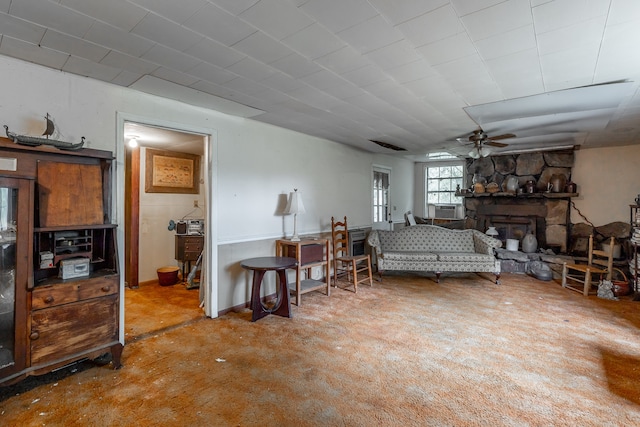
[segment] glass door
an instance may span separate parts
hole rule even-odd
[[[373,209],[372,216],[372,229],[392,229],[392,222],[390,206],[390,170],[378,167],[374,167],[373,171],[372,190],[373,191],[372,196]]]
[[[0,383],[12,373],[17,372],[25,367],[26,359],[26,314],[27,272],[30,268],[29,232],[32,207],[31,198],[32,191],[31,181],[22,179],[0,178]]]

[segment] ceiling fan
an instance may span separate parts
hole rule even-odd
[[[509,133],[496,136],[490,137],[480,128],[472,132],[472,134],[467,138],[457,138],[457,142],[473,144],[475,146],[469,154],[469,156],[475,159],[488,156],[491,152],[491,150],[485,146],[502,147],[507,147],[509,144],[498,142],[498,140],[516,138],[516,134]]]

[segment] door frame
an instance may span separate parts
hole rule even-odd
[[[116,171],[114,175],[116,194],[116,200],[115,204],[117,224],[124,224],[126,219],[125,214],[125,196],[124,185],[125,181],[126,143],[124,133],[125,122],[130,122],[150,126],[160,127],[188,133],[199,134],[205,136],[204,159],[203,166],[204,170],[205,218],[205,255],[202,260],[204,276],[201,282],[204,287],[204,309],[206,315],[213,318],[218,316],[218,228],[217,219],[218,193],[217,189],[218,181],[217,149],[218,141],[216,129],[174,122],[164,119],[137,115],[118,111],[116,115]],[[125,240],[124,227],[117,227],[119,264],[123,266],[125,261],[124,244]],[[120,302],[121,325],[124,325],[124,297]],[[120,286],[124,293],[124,275],[120,274]],[[120,330],[120,340],[124,344],[124,326]]]

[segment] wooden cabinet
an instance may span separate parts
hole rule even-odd
[[[328,297],[330,294],[329,239],[322,239],[294,241],[281,239],[276,241],[276,256],[281,256],[295,258],[298,262],[296,269],[296,281],[289,284],[290,291],[296,298],[296,305],[301,306],[301,295],[312,291],[325,289]],[[314,268],[321,277],[314,279]]]
[[[0,304],[0,385],[12,384],[30,375],[39,375],[81,359],[93,359],[110,352],[115,369],[121,366],[120,358],[123,346],[120,340],[120,304],[122,296],[117,256],[116,225],[111,223],[111,172],[112,152],[87,149],[68,152],[49,147],[26,147],[0,137],[0,201],[10,200],[8,214],[0,210],[0,291],[12,296],[12,316],[3,316]],[[14,243],[3,244],[2,238],[10,239],[13,235]],[[8,283],[12,285],[11,292],[7,291]]]

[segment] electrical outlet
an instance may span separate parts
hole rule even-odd
[[[194,200],[193,205],[193,206],[197,208],[198,206],[199,208],[199,204],[198,200]]]

